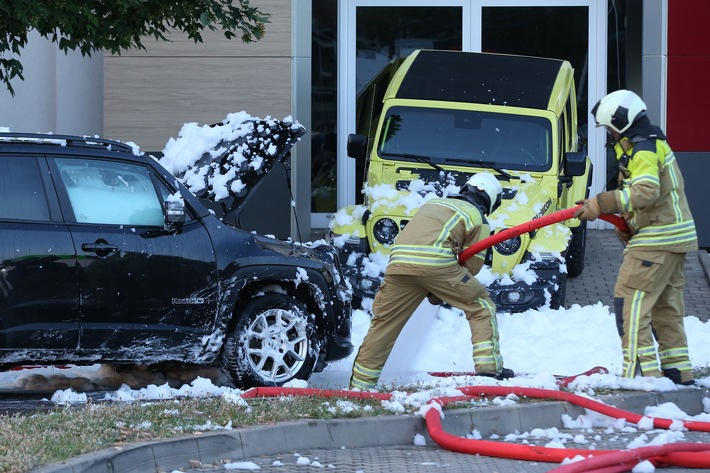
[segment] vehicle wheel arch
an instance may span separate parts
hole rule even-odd
[[[308,307],[316,316],[326,318],[325,299],[324,294],[329,292],[328,286],[323,276],[318,270],[311,268],[303,268],[307,274],[307,279],[300,281],[297,285],[295,266],[261,265],[240,268],[229,276],[223,278],[222,300],[221,305],[227,309],[223,311],[221,322],[228,328],[232,328],[233,320],[243,306],[252,298],[262,292],[281,292],[295,298]]]
[[[321,275],[316,271],[305,268],[309,279],[296,283],[293,268],[277,273],[271,268],[264,268],[257,271],[251,272],[248,276],[244,275],[240,278],[244,283],[234,295],[233,308],[228,325],[228,329],[232,329],[238,318],[239,313],[250,300],[262,293],[281,293],[293,298],[305,305],[309,312],[316,315],[320,330],[327,321],[324,295],[327,291],[327,286]]]

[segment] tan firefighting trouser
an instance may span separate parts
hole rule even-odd
[[[353,366],[353,374],[349,384],[351,388],[369,389],[375,386],[399,334],[411,316],[426,296],[431,293],[453,306],[463,310],[469,323],[472,335],[474,365],[477,372],[496,372],[502,369],[502,359],[499,347],[499,340],[495,307],[491,300],[485,287],[463,267],[456,265],[439,269],[435,269],[425,275],[391,274],[387,272],[375,298],[372,309],[373,316],[369,330],[360,347]]]
[[[683,320],[685,315],[683,296],[685,281],[684,272],[685,254],[660,251],[641,251],[635,248],[626,250],[614,290],[617,325],[622,342],[623,358],[622,376],[632,379],[639,371],[644,376],[659,377],[663,375],[661,370],[676,368],[680,371],[682,382],[691,381],[693,377]],[[654,344],[654,335],[658,344],[658,360]],[[660,359],[660,371],[658,364]]]

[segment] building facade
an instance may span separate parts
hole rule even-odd
[[[22,54],[26,80],[16,84],[16,97],[0,91],[0,125],[18,131],[94,134],[137,143],[143,151],[159,153],[170,138],[177,135],[183,123],[211,124],[242,110],[259,117],[294,117],[309,131],[292,152],[291,168],[275,172],[261,186],[270,198],[264,206],[254,205],[252,229],[267,233],[309,240],[312,229],[326,229],[329,216],[339,208],[359,201],[362,172],[345,154],[346,137],[371,121],[372,107],[365,102],[383,82],[378,75],[393,60],[420,48],[484,51],[563,58],[573,63],[578,92],[579,133],[595,166],[592,194],[604,190],[612,170],[602,131],[590,123],[590,107],[608,91],[624,87],[640,93],[648,105],[651,119],[665,129],[685,173],[689,199],[698,224],[702,247],[710,247],[710,221],[700,210],[703,165],[710,157],[710,139],[702,129],[702,112],[710,102],[710,93],[701,86],[710,71],[710,43],[696,40],[710,19],[710,4],[703,0],[262,0],[258,7],[271,15],[263,40],[248,45],[209,31],[198,45],[178,33],[168,42],[145,41],[147,51],[137,50],[87,59],[74,54],[66,56],[45,40],[36,37]]]

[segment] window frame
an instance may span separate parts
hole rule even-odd
[[[21,218],[0,216],[0,221],[7,222],[40,223],[48,223],[56,221],[57,211],[56,202],[53,202],[48,191],[47,181],[45,177],[47,174],[37,155],[32,155],[14,154],[12,155],[5,155],[0,158],[4,161],[15,160],[22,162],[27,162],[32,161],[37,172],[36,176],[41,196],[46,206],[46,218],[41,219],[33,218]]]
[[[65,222],[69,224],[101,226],[121,227],[162,228],[165,223],[165,202],[164,191],[172,195],[180,189],[173,189],[166,181],[165,183],[159,174],[154,168],[147,164],[133,161],[113,159],[99,156],[63,155],[53,155],[47,157],[49,167],[53,174],[57,176],[61,175],[59,166],[56,160],[68,159],[87,162],[96,161],[102,161],[115,164],[134,166],[144,169],[147,173],[154,190],[157,199],[160,204],[163,217],[162,221],[160,225],[153,225],[126,223],[82,222],[76,219],[70,197],[66,187],[60,177],[55,180],[54,184],[59,200]],[[187,201],[185,199],[186,223],[193,219],[189,209]]]

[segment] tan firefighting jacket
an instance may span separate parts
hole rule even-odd
[[[618,143],[615,147],[617,157],[620,161],[619,189],[615,191],[618,205],[633,235],[626,248],[632,248],[678,252],[696,251],[698,247],[695,225],[689,208],[684,189],[684,181],[673,152],[665,140],[657,139],[633,143],[633,147],[625,154],[631,158],[625,158],[623,150]]]
[[[387,271],[391,274],[425,274],[434,269],[458,264],[457,253],[484,238],[490,236],[489,226],[476,206],[464,200],[448,198],[430,200],[420,208],[412,219],[398,236],[391,251]],[[467,260],[464,265],[472,274],[476,275],[484,264],[485,252],[482,252]]]

